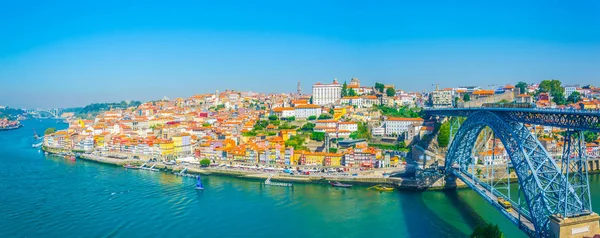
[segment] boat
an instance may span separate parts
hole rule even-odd
[[[393,187],[386,185],[376,185],[371,188],[373,188],[379,191],[393,191],[394,189]]]
[[[204,190],[204,189],[200,176],[197,176],[197,181],[195,187],[196,190]]]
[[[124,164],[126,165],[122,165],[127,169],[140,169],[140,167],[131,165],[132,164]]]
[[[334,187],[349,188],[353,186],[354,185],[349,184],[345,184],[338,182],[340,181],[334,181],[336,182],[329,181],[329,184],[333,186]]]
[[[76,157],[73,155],[65,155],[64,158],[69,160],[72,161],[76,161]]]

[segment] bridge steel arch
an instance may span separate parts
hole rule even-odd
[[[503,115],[487,111],[481,111],[469,115],[467,119],[460,127],[453,139],[446,158],[446,171],[452,171],[458,165],[457,169],[468,174],[468,167],[471,162],[473,149],[479,134],[486,126],[492,129],[497,138],[502,141],[512,163],[520,186],[526,201],[528,211],[524,211],[534,225],[536,236],[541,237],[548,237],[550,215],[565,214],[573,215],[584,214],[590,206],[579,198],[559,167],[537,139],[524,124],[510,120]]]

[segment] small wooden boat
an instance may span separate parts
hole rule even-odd
[[[394,189],[393,187],[385,185],[377,185],[372,187],[373,188],[379,191],[393,191]]]
[[[334,182],[330,181],[329,180],[329,184],[333,186],[334,187],[349,188],[353,186],[354,185],[348,184],[344,184],[337,181]]]

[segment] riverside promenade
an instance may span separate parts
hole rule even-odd
[[[307,175],[299,173],[290,174],[279,170],[272,170],[264,168],[215,167],[217,166],[206,167],[190,164],[182,164],[170,165],[159,162],[149,162],[147,166],[155,165],[155,168],[164,172],[177,173],[187,168],[186,173],[190,174],[207,175],[226,176],[252,180],[266,180],[272,174],[272,180],[276,181],[302,183],[327,183],[330,181],[336,181],[360,185],[368,185],[385,184],[392,185],[399,189],[414,190],[423,190],[422,183],[415,179],[392,177],[383,176],[383,173],[388,173],[398,169],[387,168],[362,171],[358,171],[355,173],[333,173],[313,172]],[[80,159],[118,166],[126,164],[139,165],[146,163],[146,161],[135,159],[124,158],[122,159],[90,154],[83,154],[78,157]],[[425,189],[432,190],[436,190],[443,189],[443,178]]]

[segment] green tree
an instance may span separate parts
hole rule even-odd
[[[275,115],[271,115],[267,118],[271,121],[274,121],[278,119],[279,118]]]
[[[202,159],[200,162],[201,167],[208,167],[210,165],[211,161],[208,159]]]
[[[348,91],[348,96],[356,96],[357,94],[354,89],[350,88]]]
[[[312,132],[311,136],[311,140],[320,141],[324,141],[325,139],[325,132]]]
[[[470,101],[470,95],[467,93],[466,92],[463,96],[463,101],[466,102]]]
[[[558,105],[564,105],[568,102],[567,101],[565,98],[564,93],[559,91],[554,94],[552,94],[552,101],[556,103]]]
[[[386,89],[386,96],[391,97],[395,96],[396,92],[394,88],[390,87]]]
[[[205,123],[202,124],[202,127],[209,127],[210,125],[210,124],[205,122]]]
[[[56,128],[47,128],[44,133],[44,135],[48,135],[56,132]]]
[[[472,238],[503,238],[504,236],[497,225],[489,224],[491,223],[487,223],[482,225],[478,225],[470,236]]]
[[[355,139],[369,139],[371,138],[371,134],[369,131],[367,124],[362,122],[358,122],[358,126],[357,131],[355,131],[350,134],[350,138]]]
[[[312,132],[315,126],[315,124],[311,123],[308,123],[304,124],[301,128],[302,131]]]
[[[581,94],[579,92],[575,91],[570,95],[568,96],[567,101],[567,102],[572,103],[576,103],[580,101],[581,99]]]
[[[310,116],[306,119],[310,120],[314,120],[318,118],[317,117],[313,115],[311,116]]]
[[[518,88],[520,93],[522,94],[526,94],[527,93],[527,89],[528,85],[526,82],[519,81],[521,82],[518,82],[515,86],[515,88]]]
[[[544,80],[540,83],[537,93],[536,91],[536,95],[539,95],[539,93],[546,92],[550,93],[552,97],[552,101],[556,103],[558,105],[562,105],[566,104],[566,101],[564,93],[564,89],[561,85],[561,81],[552,79],[554,80]]]
[[[450,125],[448,122],[446,122],[441,125],[438,133],[437,140],[439,147],[444,148],[448,147],[449,143]]]
[[[594,141],[598,139],[598,133],[589,131],[584,131],[584,138],[587,143],[593,142]]]
[[[295,136],[291,136],[285,143],[286,147],[289,146],[293,147],[296,150],[301,149],[305,149],[307,148],[303,146],[305,139],[301,136],[297,135]]]
[[[345,81],[342,86],[341,96],[344,97],[348,95],[347,87],[347,83]]]
[[[294,116],[290,116],[292,117],[288,117],[287,120],[290,121],[295,121],[296,117]]]
[[[329,152],[332,153],[337,153],[338,151],[338,149],[333,147],[331,147],[330,149],[329,147]]]
[[[312,95],[309,99],[309,104],[313,104],[313,97]]]
[[[378,92],[383,93],[384,91],[385,85],[381,83],[376,82],[375,84],[375,88]]]
[[[320,120],[324,120],[333,118],[331,115],[327,114],[322,114],[317,118]]]

